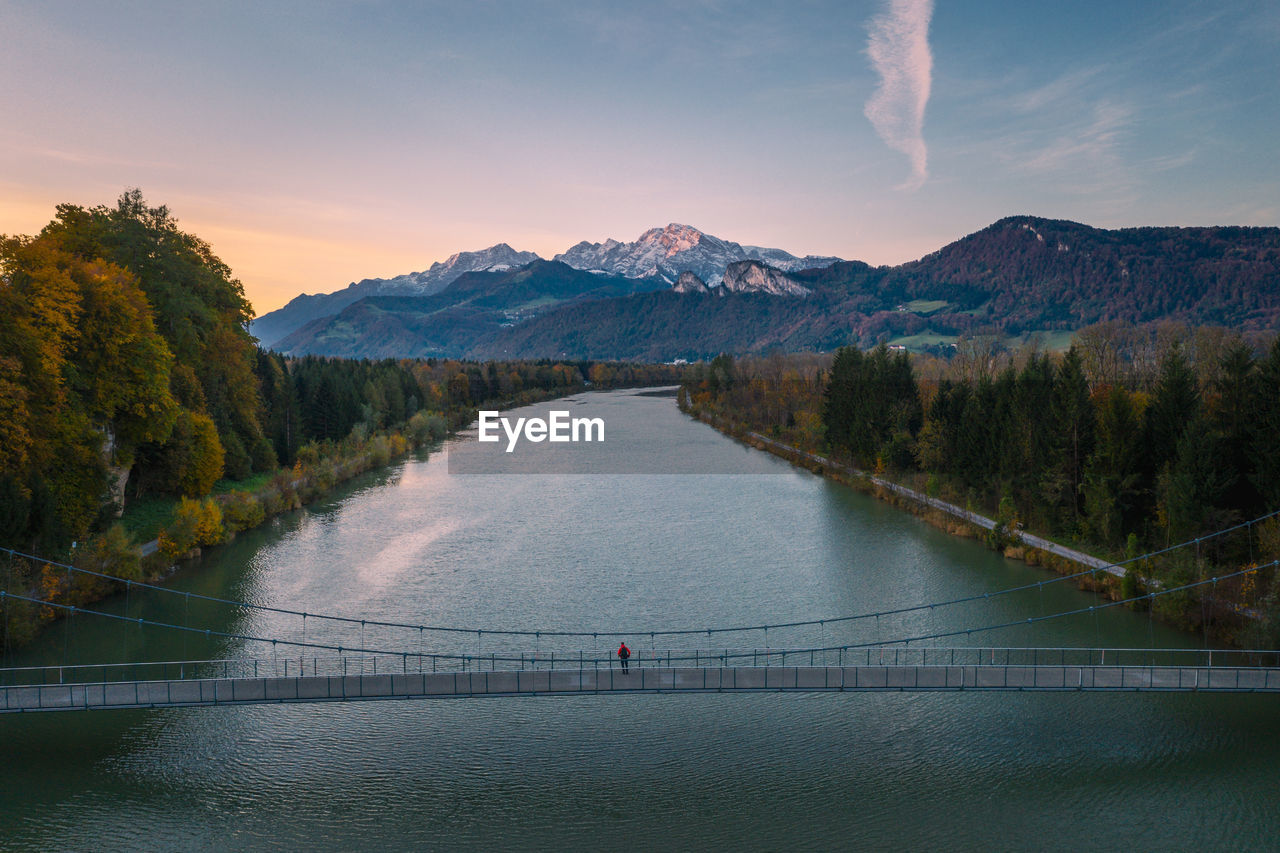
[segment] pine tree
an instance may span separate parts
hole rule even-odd
[[[1254,515],[1262,502],[1250,474],[1252,467],[1250,452],[1255,437],[1253,405],[1256,397],[1256,364],[1251,349],[1241,341],[1227,349],[1220,361],[1216,380],[1213,384],[1212,423],[1218,441],[1223,474],[1226,481],[1222,502],[1242,514]]]
[[[1077,533],[1081,522],[1082,491],[1085,463],[1093,451],[1094,430],[1094,410],[1080,356],[1076,348],[1071,347],[1059,365],[1053,386],[1045,428],[1047,432],[1046,452],[1047,456],[1040,483],[1040,489],[1053,517],[1053,528]]]
[[[842,347],[835,353],[827,386],[824,416],[828,441],[835,448],[848,450],[852,447],[856,416],[855,387],[864,360],[862,352],[854,347]]]
[[[1249,453],[1252,463],[1252,481],[1268,510],[1280,510],[1280,338],[1276,338],[1267,355],[1259,365],[1250,409],[1253,414],[1253,427]]]
[[[1162,361],[1159,376],[1151,402],[1145,413],[1145,431],[1147,439],[1146,459],[1149,473],[1156,476],[1175,458],[1179,441],[1188,424],[1201,413],[1201,399],[1195,376],[1180,347],[1175,345]]]
[[[1140,506],[1143,482],[1143,442],[1132,396],[1122,388],[1114,387],[1103,388],[1095,409],[1097,413],[1095,450],[1087,465],[1084,481],[1084,495],[1088,529],[1101,544],[1117,545],[1134,526],[1136,511]]]

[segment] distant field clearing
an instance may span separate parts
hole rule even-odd
[[[904,304],[903,307],[906,311],[926,316],[937,312],[947,307],[951,304],[942,300],[914,300]]]
[[[1042,350],[1058,352],[1064,351],[1070,347],[1075,332],[1069,330],[1034,330],[1020,334],[1003,337],[1003,344],[1012,349],[1028,344],[1034,339]],[[954,345],[959,340],[958,336],[938,333],[928,330],[918,334],[893,338],[888,343],[893,346],[904,346],[909,350],[918,351],[931,347]]]

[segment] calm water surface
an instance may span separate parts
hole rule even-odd
[[[760,849],[1275,849],[1280,822],[1280,707],[1274,698],[1238,695],[888,694],[632,696],[376,702],[0,717],[0,849]],[[821,618],[948,599],[1046,579],[1048,575],[939,532],[908,515],[738,444],[677,413],[673,399],[619,391],[574,398],[573,411],[606,418],[608,460],[588,474],[450,474],[447,449],[359,480],[326,501],[212,551],[173,578],[172,588],[303,610],[422,623],[541,629],[702,627]],[[1057,584],[987,602],[815,631],[770,632],[772,645],[806,646],[967,628],[1090,605],[1094,596]],[[239,645],[182,639],[80,618],[54,628],[26,660],[170,659],[242,654]],[[172,594],[150,594],[110,602],[118,612],[245,633],[359,645],[359,633],[257,612],[184,603]],[[972,639],[972,645],[1198,645],[1198,639],[1163,629],[1143,615],[1114,610]],[[401,632],[364,641],[449,651],[476,651],[475,638],[406,638]],[[555,646],[484,638],[481,651]],[[609,471],[734,471],[738,474],[610,474]],[[759,645],[759,636],[717,639],[717,645]],[[650,641],[642,634],[625,638],[642,650]],[[645,457],[665,445],[672,458]]]

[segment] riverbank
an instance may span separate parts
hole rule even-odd
[[[1100,592],[1115,601],[1125,596],[1135,578],[1126,581],[1126,570],[1107,560],[1060,544],[960,506],[821,455],[788,445],[751,430],[744,431],[731,429],[722,420],[704,412],[690,414],[729,437],[789,461],[793,464],[857,489],[912,513],[933,526],[955,536],[982,540],[1006,557],[1019,560],[1031,566],[1041,566],[1063,575],[1076,575],[1087,569],[1092,572],[1080,575],[1078,582],[1082,588]]]
[[[252,489],[230,488],[202,499],[200,512],[207,516],[211,511],[207,503],[212,501],[221,513],[227,536],[202,543],[191,538],[190,523],[183,522],[183,500],[175,500],[172,522],[163,526],[156,537],[138,547],[143,558],[159,553],[174,559],[197,556],[200,545],[224,544],[237,533],[257,526],[276,515],[299,508],[323,497],[339,485],[361,474],[399,461],[412,451],[457,435],[475,423],[478,410],[484,408],[506,409],[559,399],[589,390],[588,384],[549,390],[527,390],[514,399],[482,402],[478,407],[460,411],[420,413],[397,427],[372,435],[354,434],[339,442],[302,448],[295,466],[278,472]],[[261,504],[265,515],[259,514],[253,503]],[[197,512],[188,504],[187,516]]]
[[[923,510],[937,510],[983,530],[1003,536],[1031,551],[1041,551],[1062,558],[1085,568],[1103,571],[1117,578],[1124,577],[1124,570],[1105,560],[1059,544],[1019,529],[1010,529],[993,519],[867,472],[837,463],[826,457],[800,450],[768,438],[756,432],[748,432],[746,437],[751,445],[786,458],[790,456],[805,460],[823,471],[836,471],[850,479],[867,481],[877,489],[886,490],[894,495],[915,503]],[[1012,548],[1005,548],[1006,557]]]
[[[828,457],[792,446],[741,426],[736,429],[710,413],[685,411],[723,434],[903,509],[953,536],[978,539],[1007,558],[1048,569],[1060,575],[1073,575],[1079,588],[1099,593],[1113,601],[1131,601],[1166,586],[1156,575],[1156,560],[1146,556],[1131,569],[1023,530],[1021,524],[995,519]],[[1125,605],[1148,610],[1171,626],[1245,648],[1270,647],[1255,641],[1269,636],[1274,627],[1265,607],[1218,598],[1218,583],[1214,577],[1214,595],[1209,601],[1185,593]],[[1202,581],[1211,573],[1196,540],[1194,562]],[[1238,584],[1237,595],[1250,586],[1248,581]],[[1174,577],[1185,583],[1191,576]]]
[[[14,561],[21,563],[16,577],[28,576],[30,588],[20,589],[26,596],[78,609],[118,594],[126,582],[160,583],[174,573],[181,563],[200,557],[204,548],[231,543],[239,533],[261,526],[273,518],[319,500],[340,485],[363,473],[397,462],[414,450],[445,438],[451,431],[443,414],[424,415],[374,435],[357,435],[324,447],[304,447],[295,465],[255,479],[253,488],[227,490],[200,498],[176,498],[157,537],[138,545],[120,521],[73,551],[61,562],[10,552],[6,578],[14,577]],[[18,601],[6,603],[4,631],[5,648],[22,648],[68,612],[62,607],[46,607]],[[64,566],[70,564],[86,572],[72,572]],[[6,588],[12,588],[13,580],[6,580]]]
[[[159,519],[150,521],[156,536],[139,545],[124,521],[118,521],[101,534],[56,558],[29,557],[10,551],[4,585],[31,598],[74,608],[90,605],[116,594],[130,581],[160,583],[173,574],[181,564],[200,557],[205,549],[230,543],[238,534],[262,526],[275,517],[318,501],[352,478],[403,460],[409,453],[460,433],[475,421],[477,408],[521,406],[569,396],[589,389],[585,383],[569,387],[524,390],[514,399],[484,401],[476,408],[437,412],[420,412],[393,428],[371,433],[358,428],[342,440],[309,444],[300,449],[294,465],[252,478],[244,488],[229,487],[199,498],[172,498],[168,507],[157,507],[153,500],[145,511]],[[19,648],[33,641],[45,628],[64,617],[65,609],[13,601],[5,603],[3,648]],[[66,569],[66,563],[88,572],[78,573]]]

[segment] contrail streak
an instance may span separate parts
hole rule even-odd
[[[928,39],[928,31],[933,9],[933,0],[889,0],[888,9],[871,20],[868,26],[868,56],[881,79],[879,86],[865,105],[864,112],[878,134],[888,146],[907,155],[913,172],[903,188],[916,189],[927,179],[927,149],[923,136],[924,111],[931,91],[932,57]]]

